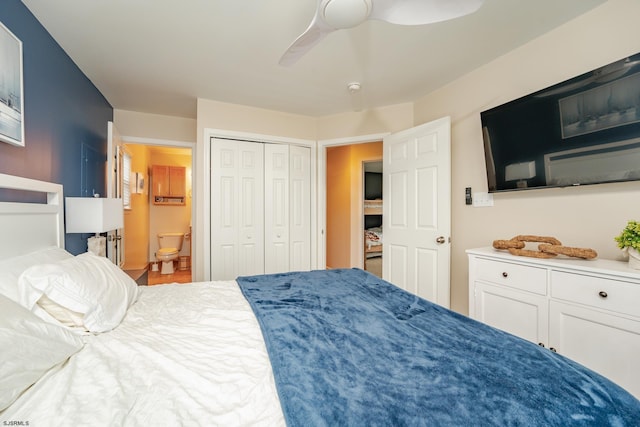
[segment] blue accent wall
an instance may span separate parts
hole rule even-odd
[[[0,173],[15,175],[63,184],[65,196],[80,196],[88,189],[82,187],[95,187],[96,192],[106,195],[105,173],[107,144],[107,122],[113,120],[113,108],[101,93],[76,65],[20,0],[0,0],[0,21],[23,43],[23,63],[25,147],[18,147],[0,142]],[[68,234],[65,242],[67,250],[75,254],[86,251],[86,235]],[[85,167],[90,167],[93,181],[89,183],[82,176],[83,150],[98,153],[99,161]]]

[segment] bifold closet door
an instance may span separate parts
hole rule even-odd
[[[211,280],[231,280],[242,275],[251,275],[264,273],[264,158],[263,144],[214,138],[212,143],[211,160]]]
[[[273,273],[310,270],[311,208],[310,148],[277,144],[265,144],[265,273]]]
[[[290,271],[307,271],[311,269],[311,170],[310,164],[311,160],[311,148],[291,145],[289,154],[290,210],[290,263],[289,267]]]
[[[265,273],[275,273],[289,271],[289,253],[290,249],[289,238],[289,146],[282,144],[264,144],[265,169],[264,173],[265,183],[265,209],[264,213],[265,235]]]

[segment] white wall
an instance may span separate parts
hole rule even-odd
[[[415,107],[415,124],[423,123],[447,115],[452,116],[452,237],[451,308],[467,314],[468,268],[465,249],[489,245],[496,239],[506,239],[519,234],[554,236],[568,246],[595,248],[601,258],[620,258],[620,253],[613,239],[630,219],[640,219],[640,182],[596,185],[577,188],[535,190],[494,194],[494,207],[476,208],[464,205],[464,188],[470,186],[474,192],[487,192],[480,112],[503,103],[583,73],[640,51],[640,0],[610,0],[604,4],[549,33],[499,58],[416,102]]]
[[[413,126],[413,103],[403,103],[360,112],[348,112],[322,117],[317,120],[317,133],[314,138],[321,141],[335,139],[340,139],[365,135],[370,135],[389,132],[394,132],[406,129]]]
[[[196,141],[196,119],[185,118],[114,109],[114,125],[122,136],[164,140],[181,141]]]

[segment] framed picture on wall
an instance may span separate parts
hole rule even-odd
[[[19,146],[24,146],[24,115],[22,42],[0,22],[0,141]]]

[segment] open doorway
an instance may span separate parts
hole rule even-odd
[[[125,210],[124,244],[124,262],[123,269],[134,278],[139,285],[150,285],[166,283],[187,283],[192,281],[191,266],[193,236],[192,231],[192,148],[161,145],[141,144],[124,142],[122,146],[130,158],[130,208]],[[161,248],[160,235],[172,237],[163,241],[170,241],[173,251],[160,251],[170,247]],[[166,262],[163,274],[163,262]]]
[[[365,270],[370,272],[378,277],[382,278],[383,240],[383,231],[382,227],[383,221],[383,161],[375,161],[363,162],[362,170],[363,172],[363,192],[364,196],[363,205],[364,266]]]
[[[325,256],[327,268],[365,268],[364,201],[364,162],[382,161],[382,141],[368,142],[326,147],[326,247]]]

